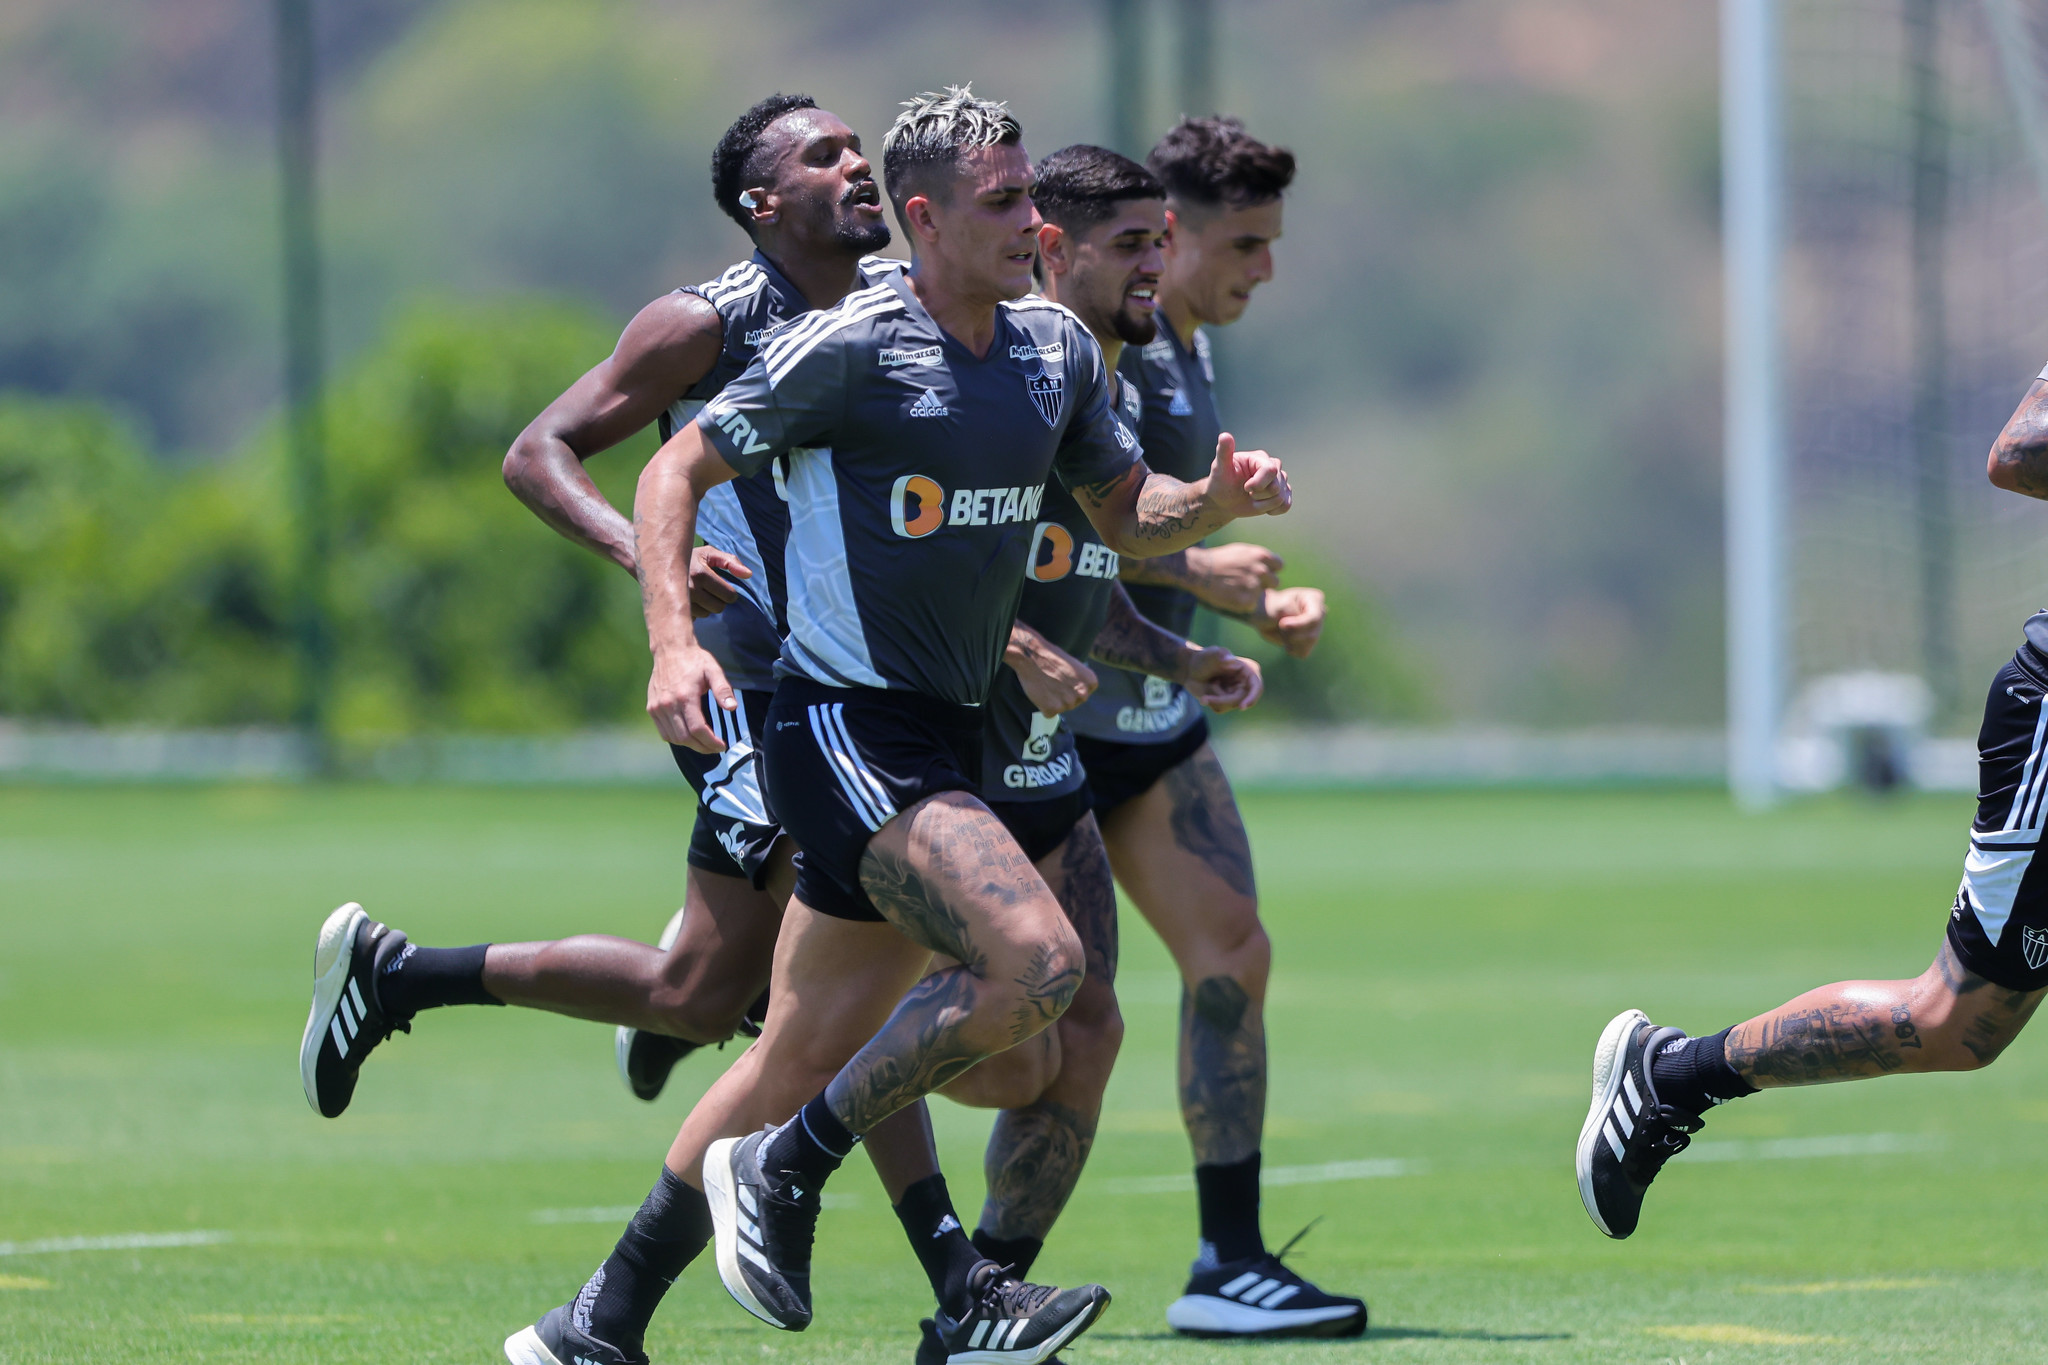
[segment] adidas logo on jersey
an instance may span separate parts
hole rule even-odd
[[[1167,410],[1170,416],[1183,417],[1193,415],[1193,407],[1186,394],[1185,389],[1176,388],[1171,397]]]
[[[912,417],[943,417],[948,415],[948,409],[933,389],[927,388],[908,410],[908,415]]]

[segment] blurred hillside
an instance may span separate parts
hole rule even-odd
[[[1357,3],[1353,0],[1221,2],[1224,104],[1303,161],[1275,280],[1218,343],[1227,413],[1242,436],[1288,457],[1302,498],[1286,537],[1355,579],[1353,620],[1391,623],[1361,657],[1407,681],[1352,698],[1351,711],[1513,720],[1714,722],[1720,713],[1717,218],[1713,10],[1586,0]],[[518,392],[574,374],[558,342],[572,331],[594,361],[606,335],[651,295],[710,274],[746,248],[706,195],[708,148],[735,111],[772,88],[808,90],[877,140],[903,95],[961,78],[1014,104],[1035,153],[1104,133],[1102,29],[1096,4],[1056,0],[1028,9],[909,0],[761,0],[749,6],[619,0],[322,0],[326,154],[322,185],[333,350],[346,392],[394,394],[415,378],[391,368],[429,342],[422,306],[472,319],[501,299],[545,334]],[[61,413],[176,468],[249,466],[237,487],[260,485],[279,388],[270,8],[259,0],[13,0],[0,11],[0,388],[105,406]],[[435,505],[489,519],[477,537],[538,548],[546,534],[488,486],[510,406],[457,446],[378,461],[375,416],[338,419],[338,461],[394,481],[460,452],[476,485]],[[442,685],[455,660],[397,659],[378,645],[352,694],[366,725],[497,724],[538,704],[511,678],[497,694],[425,707],[411,694]],[[637,641],[609,645],[526,623],[497,643],[543,671],[580,657],[602,697],[541,710],[563,721],[635,710]],[[513,299],[567,299],[596,317],[572,327]],[[1318,675],[1295,689],[1342,715],[1345,687]],[[1154,61],[1157,123],[1174,114],[1163,42]],[[600,575],[586,591],[610,621],[622,608]]]

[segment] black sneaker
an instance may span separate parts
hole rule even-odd
[[[1008,1365],[1040,1365],[1097,1321],[1110,1303],[1110,1294],[1103,1286],[1091,1284],[1068,1290],[1018,1281],[993,1261],[983,1260],[970,1272],[969,1287],[974,1300],[967,1314],[956,1321],[941,1310],[920,1324],[923,1337],[917,1357],[918,1365],[963,1365],[967,1362],[1004,1362]]]
[[[619,1072],[630,1092],[641,1101],[651,1102],[658,1098],[674,1066],[701,1045],[686,1040],[622,1026],[615,1032],[615,1056]],[[676,910],[655,945],[664,953],[671,949],[681,931],[687,907]]]
[[[1596,1046],[1591,1103],[1576,1149],[1576,1170],[1582,1202],[1596,1226],[1610,1238],[1625,1239],[1635,1231],[1645,1192],[1665,1162],[1687,1147],[1703,1124],[1700,1116],[1659,1101],[1650,1072],[1650,1060],[1661,1047],[1686,1036],[1680,1029],[1655,1027],[1641,1011],[1629,1009],[1608,1023]]]
[[[643,1352],[628,1354],[590,1335],[589,1305],[602,1281],[593,1279],[571,1304],[554,1308],[537,1323],[505,1339],[504,1352],[510,1365],[649,1365],[649,1357]]]
[[[799,1188],[788,1172],[766,1173],[758,1163],[772,1128],[742,1138],[718,1140],[708,1148],[703,1167],[704,1190],[712,1215],[717,1264],[722,1282],[735,1300],[763,1321],[784,1330],[803,1331],[812,1318],[809,1274],[812,1246],[821,1200],[817,1188]]]
[[[406,936],[370,919],[360,905],[352,902],[340,907],[325,920],[316,943],[315,988],[301,1047],[302,1084],[310,1106],[324,1117],[338,1117],[350,1103],[362,1062],[392,1031],[410,1031],[410,1021],[389,1018],[380,1006],[375,985],[376,971],[406,945]]]
[[[1213,1265],[1206,1260],[1214,1252],[1204,1244],[1205,1258],[1191,1266],[1191,1277],[1182,1296],[1167,1308],[1167,1323],[1183,1335],[1205,1338],[1353,1337],[1365,1333],[1369,1314],[1363,1299],[1328,1294],[1286,1266],[1282,1258],[1309,1232],[1306,1227],[1277,1252]]]

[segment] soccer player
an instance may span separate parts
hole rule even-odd
[[[1635,1232],[1647,1188],[1667,1161],[1689,1145],[1708,1108],[1767,1089],[1903,1074],[1974,1070],[1989,1065],[2018,1036],[2048,991],[2048,869],[2035,860],[2048,822],[2042,795],[2048,771],[2048,611],[2026,620],[2018,650],[1991,682],[1979,736],[1980,793],[1961,882],[1948,914],[1945,938],[1926,972],[1908,980],[1839,982],[1814,989],[1764,1014],[1705,1037],[1655,1025],[1640,1010],[1625,1010],[1605,1027],[1594,1052],[1592,1102],[1576,1148],[1576,1171],[1583,1204],[1599,1231],[1619,1240]],[[2048,500],[2048,369],[2032,385],[1990,450],[1986,471],[1996,487]]]
[[[1040,225],[1019,126],[1003,107],[958,89],[910,102],[885,141],[885,187],[914,250],[913,269],[780,330],[750,367],[661,449],[641,477],[635,524],[653,656],[648,711],[669,741],[716,753],[724,744],[703,710],[707,692],[729,712],[734,690],[692,632],[686,557],[705,492],[781,459],[790,507],[788,634],[762,736],[768,795],[804,857],[776,949],[771,1005],[761,1038],[717,1081],[685,1122],[648,1200],[585,1290],[507,1346],[515,1360],[631,1361],[666,1284],[703,1249],[707,1203],[722,1281],[740,1304],[771,1324],[798,1331],[811,1321],[809,1258],[822,1186],[864,1133],[978,1062],[1034,1035],[1066,1011],[1084,975],[1083,947],[1043,880],[976,793],[982,704],[1002,663],[1046,479],[1057,475],[1110,549],[1143,555],[1177,550],[1239,516],[1285,512],[1292,496],[1277,460],[1221,441],[1207,478],[1191,484],[1149,472],[1113,411],[1100,349],[1066,309],[1026,294]],[[1037,1363],[1093,1322],[1108,1300],[1099,1285],[1063,1293],[1003,1278],[985,1262],[944,1306],[964,1339],[948,1353]],[[792,1116],[778,1127],[735,1137],[765,1095]],[[935,950],[960,965],[923,975]],[[512,1352],[527,1337],[545,1354]]]
[[[302,1081],[310,1104],[328,1118],[346,1110],[363,1061],[393,1030],[408,1030],[418,1010],[458,1004],[514,1004],[617,1024],[619,1067],[635,1094],[652,1099],[675,1061],[699,1045],[729,1038],[765,988],[777,926],[794,877],[791,846],[763,807],[752,740],[773,688],[772,664],[780,649],[782,515],[771,472],[719,489],[706,503],[692,589],[708,618],[700,634],[740,691],[741,707],[713,718],[732,742],[717,756],[674,745],[674,758],[700,798],[688,858],[685,899],[656,948],[607,935],[446,949],[417,946],[349,903],[330,916],[318,938],[314,1003],[302,1041]],[[712,155],[713,197],[756,244],[754,254],[703,285],[676,290],[641,309],[610,356],[559,397],[521,434],[504,462],[507,484],[550,527],[637,574],[631,523],[598,491],[583,462],[658,420],[664,439],[747,366],[768,330],[901,268],[902,263],[868,255],[890,243],[879,191],[857,133],[807,96],[776,94],[747,109],[722,135]]]
[[[1037,668],[1000,670],[985,709],[982,796],[1047,881],[1082,941],[1087,969],[1068,1011],[1037,1037],[984,1061],[943,1090],[955,1101],[1000,1109],[985,1155],[987,1196],[970,1246],[1025,1278],[1077,1183],[1094,1138],[1103,1095],[1123,1032],[1113,987],[1117,950],[1115,888],[1070,732],[1056,718],[1068,699],[1034,697],[1033,680],[1069,676],[1090,687],[1095,675],[1075,655],[1177,679],[1213,710],[1239,709],[1255,703],[1262,684],[1256,664],[1218,648],[1203,649],[1139,617],[1117,580],[1118,554],[1104,543],[1075,499],[1056,480],[1048,482],[1031,540],[1010,655],[1038,654]],[[1143,166],[1107,149],[1076,144],[1039,162],[1032,197],[1045,222],[1039,233],[1043,296],[1072,310],[1098,344],[1112,376],[1125,344],[1150,341],[1166,231],[1164,187]],[[891,1193],[914,1246],[929,1258],[945,1241],[936,1235],[952,1212],[934,1157],[898,1135],[899,1127],[924,1124],[921,1112],[906,1108],[877,1128],[869,1152]],[[943,1362],[952,1326],[943,1315],[923,1321],[919,1362]],[[1132,427],[1140,417],[1137,391],[1117,377],[1115,403]],[[892,1169],[900,1151],[930,1162],[905,1178]]]
[[[1267,1083],[1263,1010],[1271,947],[1259,917],[1249,844],[1230,786],[1214,753],[1201,709],[1175,681],[1148,670],[1106,669],[1096,694],[1069,716],[1116,878],[1170,950],[1183,979],[1179,1069],[1181,1107],[1195,1165],[1199,1223],[1198,1251],[1184,1294],[1167,1308],[1168,1324],[1185,1333],[1215,1337],[1346,1336],[1364,1332],[1368,1311],[1360,1299],[1326,1293],[1266,1250],[1259,1218],[1261,1144]],[[1271,247],[1282,231],[1283,196],[1294,174],[1293,156],[1252,138],[1234,118],[1189,118],[1165,134],[1147,160],[1167,191],[1170,222],[1156,340],[1124,350],[1120,369],[1143,396],[1141,440],[1151,467],[1186,478],[1198,473],[1220,436],[1206,326],[1228,325],[1241,316],[1254,289],[1273,274]],[[1250,622],[1297,655],[1312,650],[1323,624],[1323,596],[1313,588],[1277,588],[1278,556],[1256,545],[1232,544],[1122,564],[1137,609],[1175,634],[1186,634],[1198,601]]]

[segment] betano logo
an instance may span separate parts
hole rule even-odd
[[[1058,523],[1041,522],[1036,529],[1027,563],[1027,576],[1034,581],[1045,583],[1056,582],[1071,573],[1090,578],[1112,580],[1118,576],[1119,558],[1116,552],[1096,541],[1088,541],[1080,544],[1078,556],[1073,535]]]
[[[1044,486],[954,490],[950,500],[937,482],[924,475],[904,475],[895,480],[888,502],[892,529],[903,538],[921,538],[945,526],[992,526],[1028,522],[1035,519],[1043,502]]]

